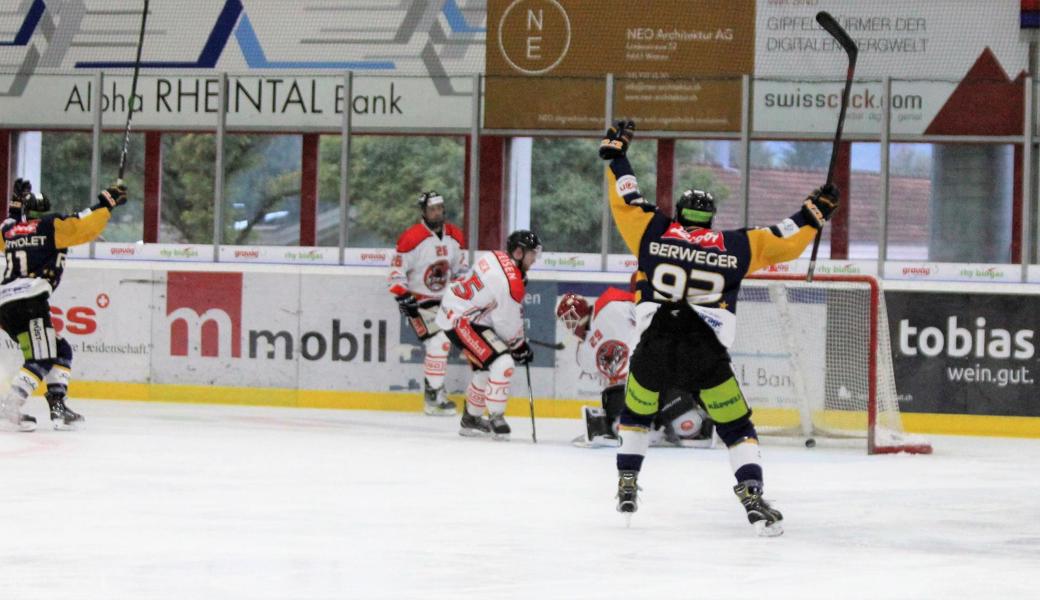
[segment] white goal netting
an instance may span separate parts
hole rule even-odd
[[[905,434],[900,415],[883,294],[874,278],[862,276],[819,276],[810,284],[799,276],[755,276],[743,282],[738,304],[739,324],[735,343],[731,349],[734,371],[754,412],[756,426],[762,434],[801,436],[807,438],[865,438],[870,453],[931,451],[928,444]]]

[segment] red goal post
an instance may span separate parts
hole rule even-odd
[[[904,432],[900,415],[884,296],[877,278],[866,275],[817,275],[810,284],[802,274],[753,274],[744,280],[739,297],[737,335],[731,352],[735,372],[755,413],[756,425],[764,435],[801,436],[805,438],[866,438],[867,453],[932,453],[931,445]]]

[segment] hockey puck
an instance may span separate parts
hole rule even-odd
[[[814,438],[807,438],[805,442],[805,446],[808,448],[812,448],[816,446],[816,442]]]

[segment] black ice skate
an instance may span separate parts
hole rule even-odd
[[[510,439],[511,429],[509,425],[501,414],[491,415],[489,419],[489,423],[494,439],[503,441],[507,441]]]
[[[459,435],[466,437],[483,437],[491,434],[491,428],[488,420],[480,416],[476,416],[470,415],[468,411],[464,411],[460,421],[460,426]]]
[[[617,497],[617,511],[624,514],[629,518],[634,513],[638,510],[638,492],[640,489],[637,483],[638,471],[622,470],[619,473]]]
[[[783,534],[782,521],[783,517],[781,512],[772,507],[762,496],[761,482],[748,480],[734,486],[734,492],[747,512],[749,522],[754,525],[759,536],[771,537]]]
[[[67,407],[65,403],[65,395],[57,393],[48,392],[44,395],[50,408],[50,417],[55,430],[75,430],[76,424],[85,420],[83,416]]]
[[[444,389],[443,385],[438,388],[431,388],[428,382],[424,381],[424,414],[436,416],[451,416],[457,414],[457,409],[455,404],[448,397]]]

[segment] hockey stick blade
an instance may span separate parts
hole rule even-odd
[[[858,48],[849,34],[845,31],[831,14],[825,11],[819,11],[815,17],[820,26],[839,42],[849,57],[851,66],[855,64],[858,53]]]
[[[826,184],[832,184],[847,111],[849,97],[854,76],[856,61],[858,54],[858,48],[853,40],[832,15],[825,11],[819,11],[815,17],[820,26],[830,34],[842,47],[848,56],[848,66],[836,130],[832,145],[832,151],[826,180]],[[817,232],[814,239],[806,281],[812,282],[817,260],[818,251],[822,236],[822,227]]]

